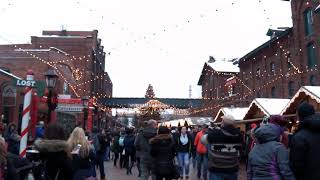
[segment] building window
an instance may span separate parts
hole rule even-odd
[[[276,98],[276,89],[277,88],[273,87],[271,89],[271,96],[272,98]]]
[[[209,79],[209,84],[210,88],[212,88],[214,84],[214,80],[212,74]]]
[[[288,93],[289,97],[292,97],[293,96],[295,92],[293,91],[295,91],[294,88],[294,82],[292,81],[291,80],[288,84]]]
[[[260,68],[258,68],[256,72],[257,77],[260,77],[261,73]]]
[[[69,94],[68,84],[65,82],[64,81],[63,88],[63,94]]]
[[[287,67],[289,71],[292,67],[291,56],[291,55],[289,52],[286,57],[287,59]]]
[[[271,74],[275,74],[275,65],[272,61],[270,64],[270,72]]]
[[[292,67],[292,65],[289,59],[287,62],[287,67],[289,71]]]
[[[309,43],[311,44],[308,44],[307,49],[308,66],[309,68],[313,67],[317,64],[315,48],[313,43]]]
[[[307,9],[304,13],[304,21],[305,31],[305,35],[307,36],[311,34],[312,34],[313,30],[312,31],[313,18],[312,11],[311,9]]]
[[[259,91],[257,91],[257,98],[261,98],[262,97],[262,93]]]
[[[315,75],[311,75],[309,81],[310,85],[312,86],[316,86],[316,79]]]
[[[228,88],[228,93],[229,97],[234,95],[235,93],[235,87],[233,85],[229,85]]]

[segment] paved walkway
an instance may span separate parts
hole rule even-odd
[[[134,167],[132,171],[133,175],[127,175],[125,169],[121,169],[117,167],[114,167],[112,163],[110,162],[105,162],[105,166],[107,177],[107,179],[105,180],[138,180],[137,174],[138,176],[138,171],[136,167]],[[190,172],[190,180],[197,180],[196,174],[196,170],[191,167]],[[239,180],[244,180],[246,179],[245,174],[244,166],[241,166],[241,168],[239,176]],[[97,172],[98,174],[100,173],[98,172]],[[100,175],[96,176],[99,177],[99,176]]]

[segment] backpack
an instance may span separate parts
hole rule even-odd
[[[123,147],[124,145],[124,138],[126,137],[122,136],[119,138],[119,145]]]

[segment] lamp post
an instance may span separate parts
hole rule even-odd
[[[83,126],[83,130],[86,131],[86,127],[88,115],[88,110],[89,98],[90,100],[89,96],[83,96],[81,100],[82,100],[83,109],[84,117]]]
[[[52,101],[52,92],[56,84],[57,78],[58,80],[58,75],[56,73],[54,69],[49,69],[45,74],[46,81],[46,85],[49,91],[47,98],[48,112],[48,125],[51,121],[51,113],[55,108],[54,103]]]

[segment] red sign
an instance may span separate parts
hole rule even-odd
[[[225,85],[225,86],[229,86],[235,84],[236,83],[236,79],[235,78],[231,78],[233,79],[227,80],[227,81]]]

